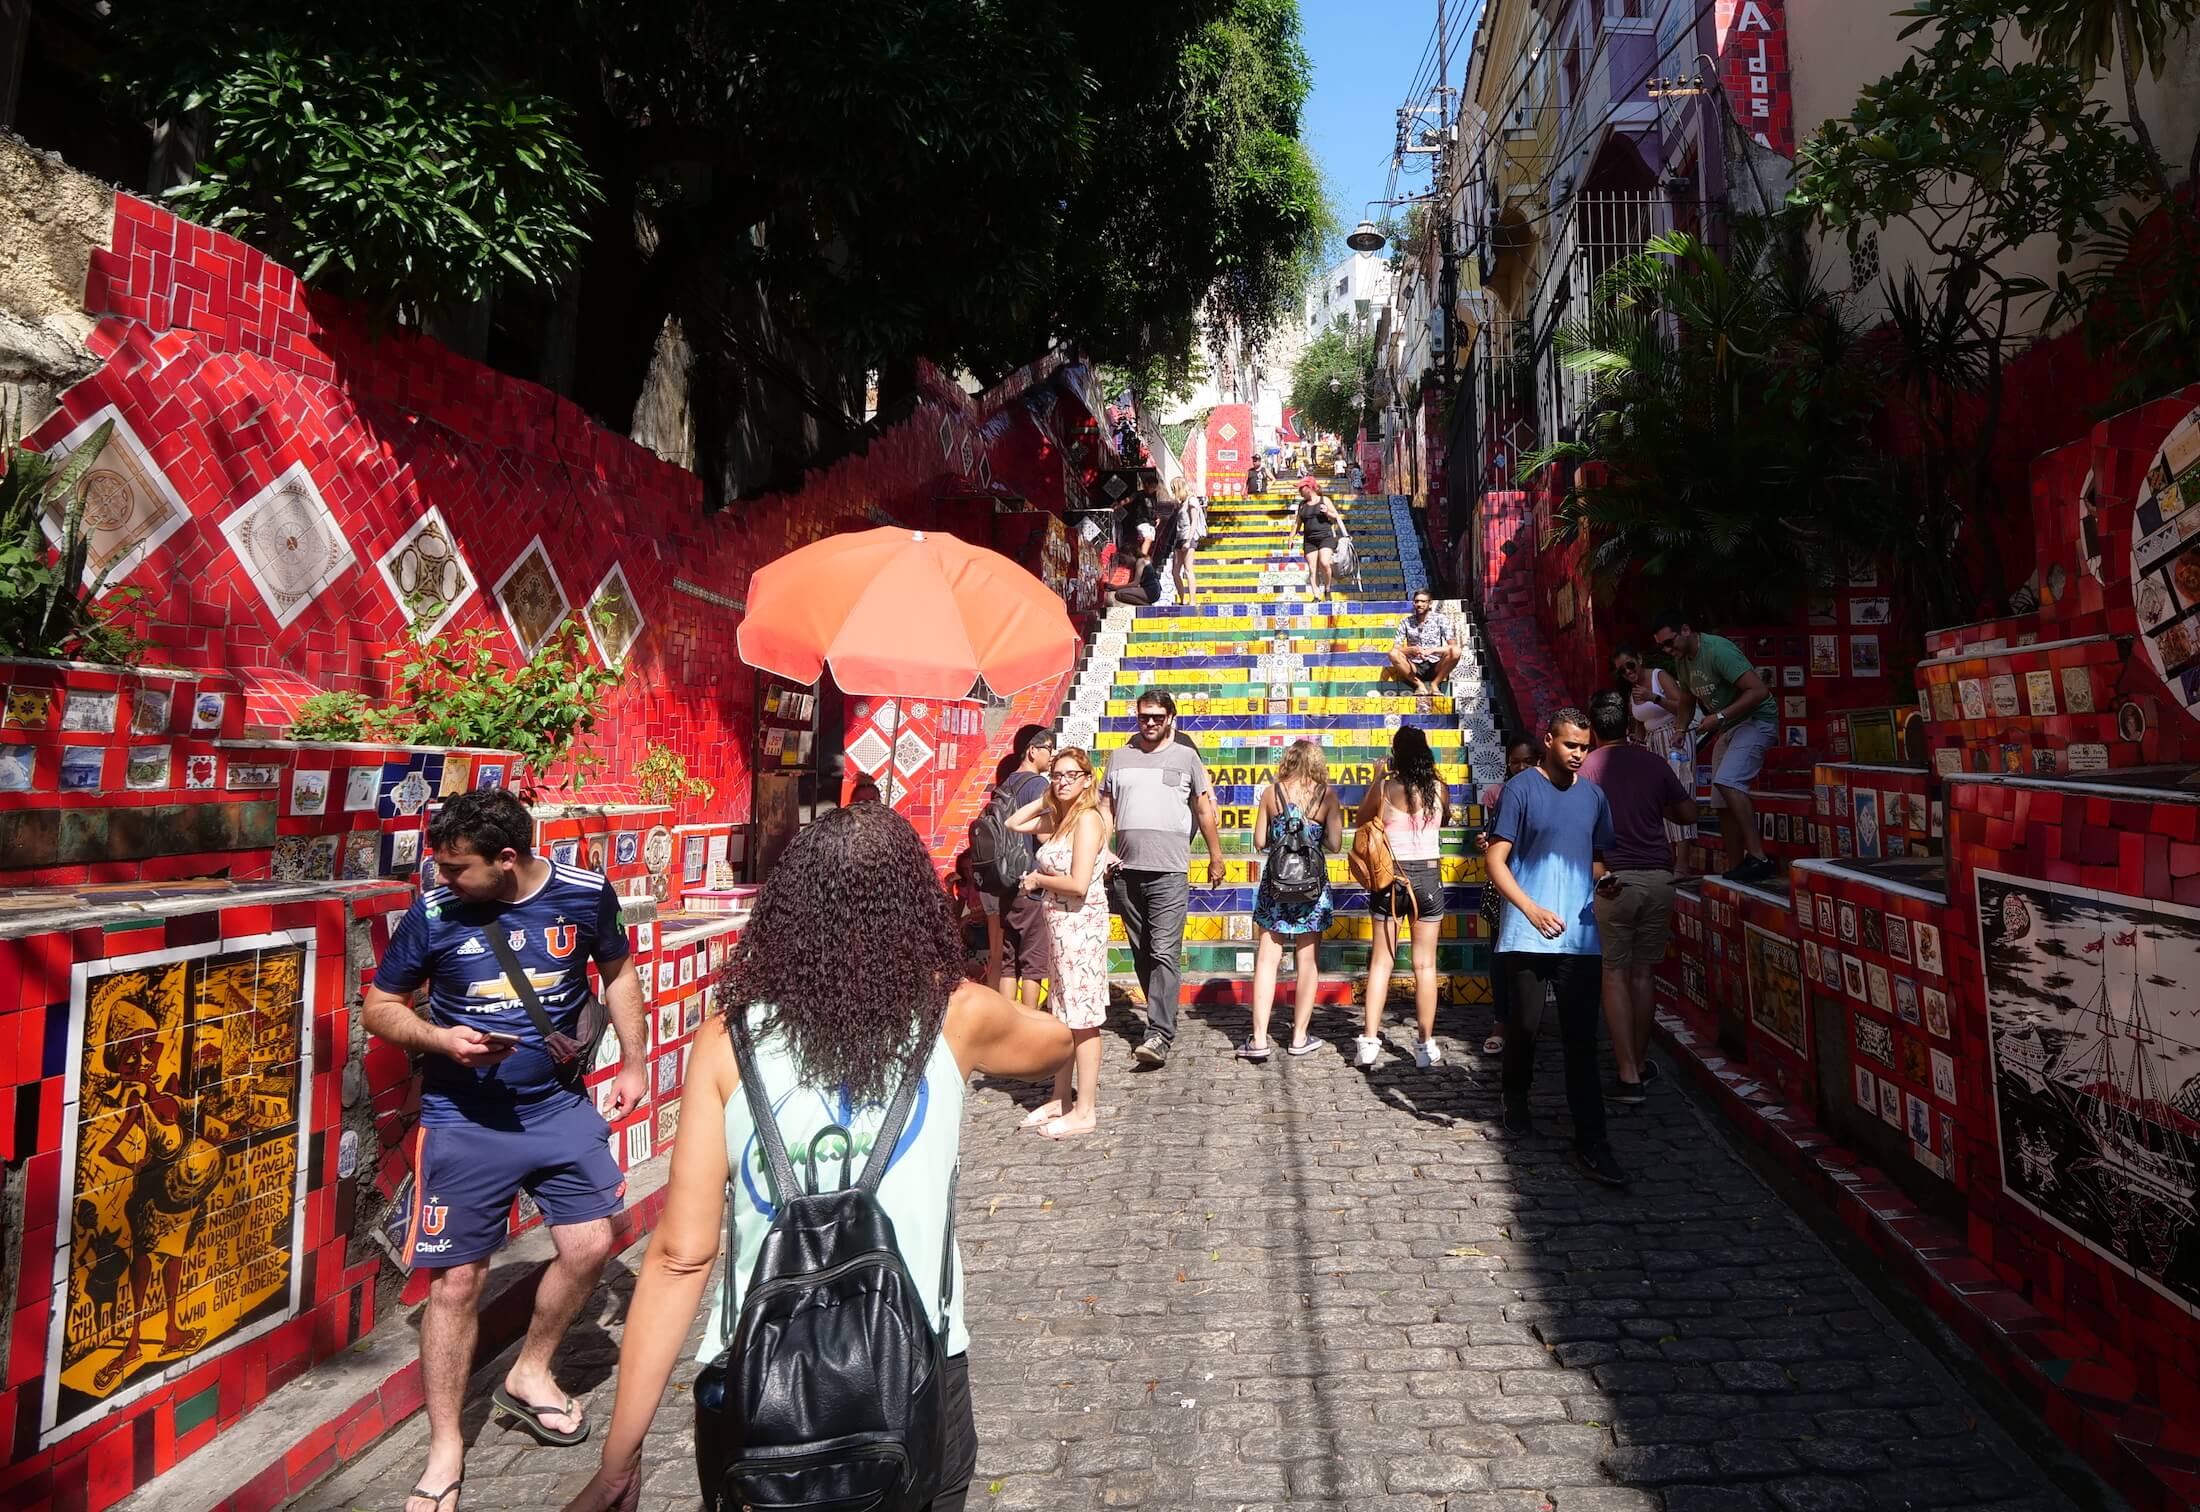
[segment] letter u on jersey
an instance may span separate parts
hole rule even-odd
[[[562,959],[569,957],[574,951],[577,941],[577,927],[570,924],[547,926],[543,931],[546,949],[553,958]]]

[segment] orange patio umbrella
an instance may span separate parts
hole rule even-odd
[[[1070,669],[1077,640],[1064,603],[1041,580],[1007,557],[948,535],[886,527],[828,537],[783,556],[753,574],[736,641],[741,658],[750,665],[800,683],[814,682],[828,664],[839,688],[850,694],[965,698],[981,676],[993,693],[1008,696]]]

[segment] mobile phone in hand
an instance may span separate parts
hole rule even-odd
[[[477,1031],[493,1046],[504,1049],[517,1049],[521,1042],[518,1036],[506,1032],[486,1030]]]

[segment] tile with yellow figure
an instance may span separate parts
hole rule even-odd
[[[119,957],[80,971],[72,1004],[76,1113],[66,1134],[68,1182],[64,1292],[49,1333],[41,1429],[47,1442],[117,1409],[160,1382],[174,1363],[218,1352],[274,1326],[298,1310],[300,1271],[296,1263],[304,1218],[301,1109],[310,1074],[311,931]]]

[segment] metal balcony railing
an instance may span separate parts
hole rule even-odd
[[[1552,341],[1556,331],[1585,317],[1600,279],[1620,260],[1641,250],[1652,237],[1673,227],[1671,204],[1660,191],[1585,193],[1575,197],[1535,295],[1531,319],[1536,347],[1536,403],[1540,444],[1547,444],[1578,424],[1589,403],[1590,378],[1565,368]]]

